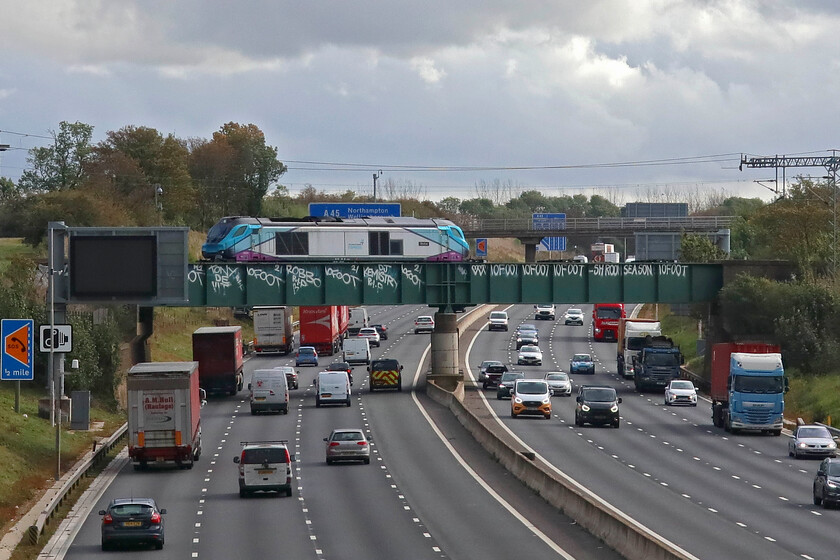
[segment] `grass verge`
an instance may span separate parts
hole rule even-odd
[[[27,386],[27,382],[22,382],[20,405],[20,413],[14,412],[14,383],[0,383],[0,424],[4,429],[0,431],[0,463],[3,467],[0,471],[0,530],[5,530],[31,507],[31,503],[54,482],[56,460],[55,451],[55,430],[48,419],[38,418],[38,400],[45,395],[44,389]],[[61,435],[61,464],[63,474],[92,446],[93,441],[108,435],[125,422],[125,416],[120,412],[93,402],[91,410],[91,421],[105,423],[101,431],[74,431],[62,426]]]

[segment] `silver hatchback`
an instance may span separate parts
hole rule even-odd
[[[797,459],[801,457],[836,457],[837,453],[837,443],[835,442],[831,433],[825,426],[819,425],[800,425],[795,428],[788,444],[789,450],[789,456],[793,457]]]
[[[328,438],[324,438],[326,445],[325,451],[326,457],[326,463],[329,465],[339,461],[361,461],[365,464],[370,464],[370,451],[371,443],[364,433],[362,429],[334,429]]]

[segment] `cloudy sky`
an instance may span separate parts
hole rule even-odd
[[[146,126],[181,137],[208,137],[229,121],[256,124],[290,169],[280,180],[294,192],[310,184],[321,190],[372,193],[372,173],[430,199],[475,196],[475,185],[499,183],[554,195],[596,192],[627,201],[662,193],[720,192],[742,196],[773,195],[754,180],[775,178],[774,170],[738,170],[739,155],[826,155],[840,144],[840,3],[824,1],[678,0],[477,0],[408,2],[353,0],[29,0],[5,3],[0,12],[0,143],[12,146],[0,156],[0,174],[16,180],[26,166],[27,149],[44,145],[61,120],[94,125],[95,140],[126,125]],[[787,172],[820,177],[824,169],[806,168]]]

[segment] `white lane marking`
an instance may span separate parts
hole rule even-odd
[[[411,395],[419,411],[424,417],[434,432],[453,457],[472,478],[494,499],[516,519],[553,550],[567,560],[576,560],[526,518],[519,513],[514,507],[503,498],[475,472],[451,444],[435,424],[417,397],[416,392],[412,391]],[[413,382],[416,386],[424,362],[431,349],[429,344],[421,357]]]

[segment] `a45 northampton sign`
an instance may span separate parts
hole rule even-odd
[[[30,319],[2,319],[0,327],[0,340],[2,344],[2,380],[33,380],[34,376],[33,365],[33,341],[34,321]]]

